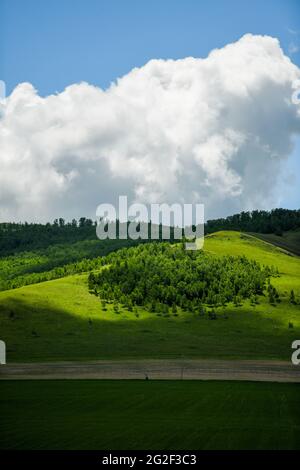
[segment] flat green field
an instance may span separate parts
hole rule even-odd
[[[6,449],[200,449],[300,449],[300,385],[246,382],[142,381],[70,381],[63,381],[4,381],[0,382],[0,447]]]
[[[300,338],[300,306],[289,304],[289,293],[292,288],[299,300],[300,296],[300,257],[290,256],[272,245],[250,236],[234,232],[219,232],[206,238],[204,249],[218,257],[224,254],[239,255],[243,254],[258,261],[263,264],[277,266],[281,277],[272,279],[272,283],[279,291],[282,301],[277,306],[271,306],[266,297],[260,297],[260,304],[252,308],[248,300],[240,307],[229,306],[217,310],[217,320],[211,320],[206,316],[202,317],[186,312],[179,311],[178,316],[163,316],[147,312],[140,307],[137,312],[130,312],[124,309],[119,313],[115,313],[109,304],[107,311],[103,311],[99,299],[87,291],[87,275],[76,275],[12,290],[0,292],[0,338],[6,342],[8,351],[8,361],[33,361],[141,358],[194,358],[281,359],[290,360],[292,341]]]

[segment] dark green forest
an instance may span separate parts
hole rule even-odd
[[[57,219],[52,223],[41,224],[33,223],[0,223],[0,256],[6,256],[17,252],[30,251],[37,249],[45,248],[51,245],[67,243],[71,244],[84,240],[96,240],[96,222],[82,216],[78,221],[74,219],[70,222],[66,222],[63,218]],[[276,209],[269,211],[260,211],[244,212],[227,217],[213,220],[208,220],[205,226],[205,233],[210,233],[221,230],[233,230],[263,233],[272,233],[279,234],[283,231],[292,230],[300,228],[300,210]]]
[[[96,236],[95,222],[82,216],[78,221],[74,219],[70,222],[66,222],[63,218],[55,219],[53,223],[39,224],[41,223],[0,223],[0,255],[5,256],[19,252],[45,248],[51,245],[68,243],[70,244],[84,240],[95,240]]]
[[[236,230],[246,232],[251,232],[281,235],[285,231],[294,230],[300,227],[300,210],[291,210],[278,208],[270,211],[256,210],[249,212],[244,212],[223,218],[212,220],[208,220],[205,226],[205,233],[211,233],[222,230]]]

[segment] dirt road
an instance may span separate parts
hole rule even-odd
[[[293,366],[291,362],[277,361],[247,361],[225,360],[180,360],[137,360],[111,361],[107,360],[84,362],[23,363],[12,363],[0,366],[0,380],[15,379],[109,379],[150,379],[193,380],[240,380],[286,382],[300,382],[300,366]]]

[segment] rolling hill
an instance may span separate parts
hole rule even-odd
[[[290,230],[282,233],[281,235],[277,235],[272,233],[269,234],[253,233],[254,236],[268,242],[273,244],[298,256],[300,256],[300,229],[295,230]]]
[[[300,259],[285,252],[279,248],[249,235],[230,231],[214,233],[206,237],[204,250],[214,256],[233,255],[244,255],[266,265],[272,265],[278,268],[281,277],[272,278],[272,283],[280,293],[281,303],[274,306],[270,305],[267,298],[260,296],[260,303],[254,307],[246,300],[241,307],[236,307],[232,304],[217,309],[217,320],[210,320],[207,315],[200,317],[192,313],[179,310],[176,315],[162,315],[151,313],[140,307],[135,308],[132,312],[124,308],[115,313],[112,303],[108,304],[105,311],[98,297],[90,294],[87,287],[88,274],[84,273],[6,291],[0,292],[0,336],[7,344],[9,361],[33,361],[137,358],[208,357],[218,358],[265,359],[289,359],[291,354],[291,342],[300,337],[300,306],[291,304],[288,299],[292,288],[298,300],[300,295]]]

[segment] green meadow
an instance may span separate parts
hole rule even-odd
[[[300,384],[282,384],[247,382],[158,381],[99,381],[70,380],[66,381],[21,381],[0,381],[0,448],[7,449],[146,449],[261,449],[300,449]]]
[[[79,274],[11,290],[0,292],[0,335],[7,345],[8,362],[135,358],[202,358],[271,359],[289,359],[291,355],[291,342],[300,337],[300,306],[289,303],[290,292],[292,288],[299,302],[300,296],[300,259],[268,243],[251,236],[237,232],[219,232],[205,237],[204,250],[216,256],[229,255],[244,255],[266,265],[278,267],[280,276],[272,279],[272,283],[280,293],[281,303],[271,306],[266,296],[260,296],[258,305],[252,306],[248,300],[244,301],[242,306],[236,307],[232,304],[217,308],[217,319],[212,320],[206,315],[202,317],[179,309],[176,316],[151,313],[140,307],[131,312],[124,308],[115,313],[112,303],[104,309],[98,297],[90,294],[87,285],[87,274]]]

